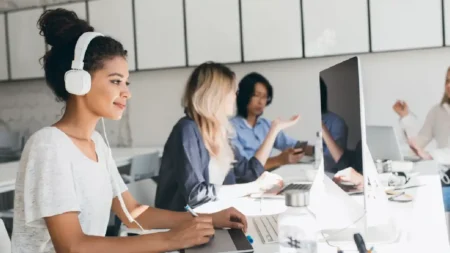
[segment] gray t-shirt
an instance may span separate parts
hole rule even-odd
[[[12,253],[36,253],[40,252],[49,253],[55,252],[44,218],[68,212],[79,212],[78,216],[82,230],[87,235],[104,236],[108,225],[113,198],[117,196],[117,192],[123,193],[127,188],[120,176],[114,161],[109,154],[108,148],[99,132],[94,132],[92,138],[95,144],[98,162],[93,161],[83,154],[66,134],[54,127],[45,127],[34,134],[28,141],[22,154],[16,182],[14,210],[14,219],[12,241]]]

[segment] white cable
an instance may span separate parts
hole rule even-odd
[[[343,228],[338,230],[334,233],[330,235],[326,236],[322,230],[320,232],[323,238],[328,245],[332,247],[336,247],[333,245],[328,240],[329,238],[339,234],[352,226],[356,224],[364,218],[367,214],[367,213],[365,210],[362,216],[358,218],[347,226]],[[311,211],[310,208],[306,207],[309,212],[315,219],[317,222],[317,217],[314,212]]]
[[[113,159],[112,157],[112,153],[107,136],[106,131],[105,123],[104,122],[104,118],[101,118],[103,128],[103,132],[107,146],[108,146],[108,158],[106,163],[107,169],[109,174],[112,179],[113,185],[113,189],[117,192],[117,196],[119,200],[119,202],[123,211],[130,223],[136,223],[139,228],[144,232],[144,230],[142,226],[133,218],[127,209],[123,200],[122,195],[118,186],[115,178],[111,172],[110,168],[109,167],[109,159]]]

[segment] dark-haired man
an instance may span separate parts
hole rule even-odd
[[[343,118],[329,110],[328,105],[328,90],[325,82],[321,76],[320,78],[320,87],[321,109],[321,116],[323,125],[325,126],[330,136],[340,149],[347,149],[348,127]],[[325,168],[330,168],[335,166],[335,162],[332,156],[326,142],[323,142],[323,150],[325,162]]]
[[[239,83],[239,91],[237,95],[237,116],[231,120],[236,132],[236,137],[232,142],[234,147],[237,148],[242,155],[248,158],[252,158],[264,141],[270,129],[271,122],[261,116],[267,106],[271,104],[273,97],[273,88],[267,79],[259,73],[253,72],[245,76]],[[300,149],[301,142],[288,136],[282,131],[278,135],[274,144],[274,148],[282,151],[279,155],[269,158],[264,167],[268,170],[287,164],[298,163],[305,153],[312,156],[314,150],[312,146],[304,145],[305,150]]]

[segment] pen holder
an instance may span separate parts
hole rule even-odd
[[[392,161],[390,160],[383,160],[377,159],[375,162],[377,171],[379,174],[383,173],[387,173],[392,172]]]

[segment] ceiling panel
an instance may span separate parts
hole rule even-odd
[[[25,8],[36,7],[40,7],[46,5],[60,4],[74,2],[78,2],[83,1],[85,0],[0,0],[0,11],[4,11],[15,10]]]

